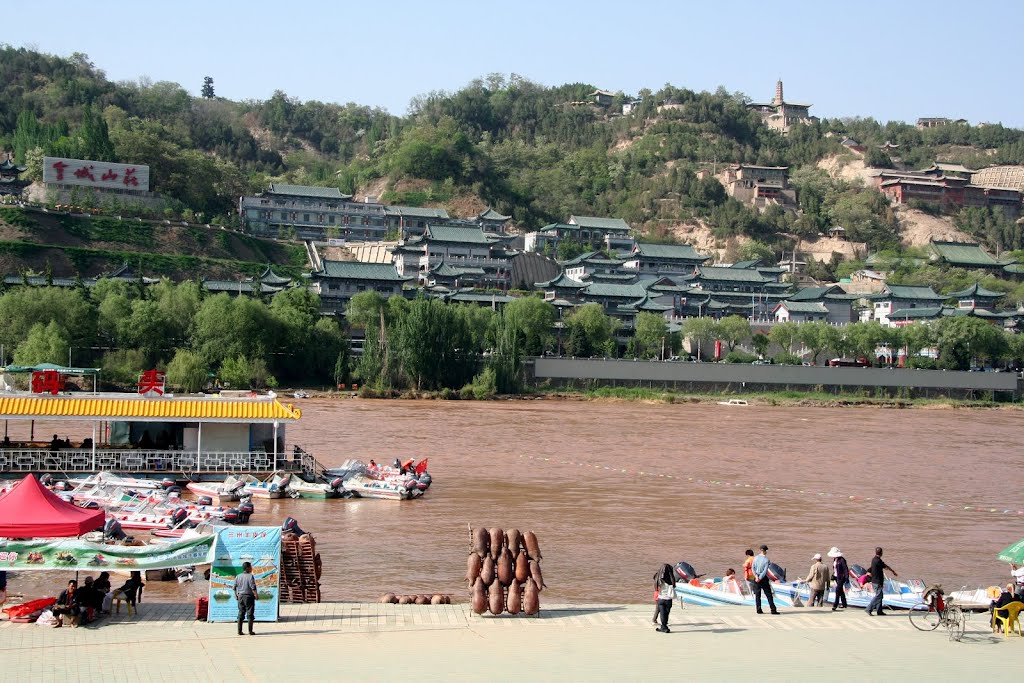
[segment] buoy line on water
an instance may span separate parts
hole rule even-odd
[[[556,464],[589,468],[634,476],[667,479],[690,482],[702,486],[722,486],[768,492],[805,495],[826,498],[838,498],[856,502],[872,502],[903,506],[915,506],[925,509],[941,509],[1009,515],[1024,515],[1024,509],[982,506],[912,500],[903,498],[850,495],[824,491],[810,491],[803,489],[746,483],[723,480],[707,479],[639,470],[633,470],[609,466],[598,463],[594,463],[520,454],[519,458]]]

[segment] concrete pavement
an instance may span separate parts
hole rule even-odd
[[[864,681],[911,677],[933,680],[997,680],[1024,667],[1024,639],[990,634],[984,614],[973,615],[963,642],[950,642],[943,630],[925,633],[912,629],[905,612],[892,611],[885,618],[869,617],[861,610],[791,609],[777,616],[754,614],[752,608],[672,608],[670,635],[656,632],[651,622],[653,605],[543,605],[540,617],[478,617],[465,604],[432,606],[331,603],[282,606],[282,621],[256,624],[257,637],[237,636],[233,625],[195,622],[191,603],[142,603],[137,616],[115,615],[85,627],[56,629],[0,621],[0,676],[2,680],[119,681],[256,681],[306,680],[385,681],[405,679],[457,681],[740,680],[806,680],[817,678]]]

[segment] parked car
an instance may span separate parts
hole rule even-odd
[[[831,367],[869,367],[868,361],[864,358],[852,359],[834,358],[828,361],[828,365]]]

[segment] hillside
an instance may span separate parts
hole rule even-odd
[[[414,100],[408,116],[399,117],[367,106],[296,100],[280,90],[264,101],[198,97],[175,82],[112,82],[85,55],[62,57],[0,45],[0,149],[11,150],[37,180],[43,154],[148,164],[154,189],[169,201],[157,217],[202,214],[211,222],[234,223],[237,197],[265,189],[270,182],[333,186],[347,193],[395,204],[444,207],[457,216],[470,216],[488,205],[512,217],[516,229],[529,230],[576,215],[621,217],[650,239],[674,239],[687,234],[680,226],[703,226],[708,233],[697,246],[724,250],[728,242],[777,257],[797,240],[813,240],[836,224],[844,227],[851,242],[864,242],[871,251],[899,248],[903,237],[899,220],[884,199],[862,185],[870,164],[895,165],[879,148],[885,141],[897,146],[902,167],[919,168],[939,159],[977,165],[987,163],[1024,163],[1024,132],[999,125],[953,125],[923,131],[901,122],[880,123],[870,118],[820,120],[794,128],[786,137],[768,129],[741,93],[697,92],[669,84],[656,92],[618,93],[608,104],[587,100],[599,84],[569,83],[548,88],[517,76],[490,75],[454,92],[430,92]],[[787,166],[800,210],[757,212],[727,196],[721,183],[698,172],[737,163]],[[1022,235],[987,216],[951,216],[950,224],[1001,252],[1024,248]],[[839,144],[846,135],[857,139],[867,151],[861,159]],[[204,242],[194,243],[199,252],[214,258]],[[628,115],[621,114],[625,102],[635,103]]]
[[[43,273],[49,272],[58,277],[93,277],[113,270],[125,263],[140,267],[146,276],[166,276],[174,280],[194,279],[198,276],[213,279],[236,279],[252,276],[271,263],[280,273],[298,276],[305,268],[305,253],[301,247],[255,238],[225,229],[193,225],[186,226],[104,218],[89,218],[11,208],[0,208],[0,274]]]

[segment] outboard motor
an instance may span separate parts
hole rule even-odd
[[[73,496],[69,493],[63,493],[58,496],[64,501],[70,503],[74,503],[74,501]]]
[[[189,514],[187,509],[180,507],[174,510],[171,515],[171,524],[176,527],[184,524],[188,520]]]
[[[240,514],[238,508],[232,508],[225,511],[223,517],[225,522],[234,524],[239,522],[240,518]]]
[[[424,471],[423,473],[419,475],[418,479],[422,484],[423,482],[428,489],[432,482],[432,477],[428,472]]]
[[[684,561],[680,561],[674,566],[677,578],[685,582],[688,582],[693,579],[698,578],[703,575],[696,572],[692,565]]]
[[[119,540],[123,540],[128,536],[123,530],[119,521],[113,518],[109,518],[105,523],[103,529],[103,534],[105,539]]]
[[[424,480],[423,476],[416,478],[416,488],[421,491],[425,491],[429,487],[430,483],[430,479]]]
[[[417,479],[412,478],[405,481],[405,488],[411,491],[417,488]]]
[[[245,485],[245,481],[236,481],[229,491],[229,493],[233,494],[238,492],[242,490]]]
[[[779,582],[786,582],[786,570],[775,563],[770,562],[768,568],[768,572],[767,572],[769,580]]]
[[[171,481],[171,485],[166,487],[165,489],[168,494],[172,494],[175,493],[180,494],[182,491],[181,487],[173,484]]]
[[[202,506],[209,506],[213,505],[213,501],[211,496],[201,496],[197,498],[196,504]]]
[[[296,520],[291,517],[287,517],[282,524],[282,531],[293,533],[300,536],[305,533],[299,526]]]
[[[54,482],[52,474],[47,473],[39,477],[39,483],[45,487],[51,487]]]
[[[340,477],[335,477],[337,478],[332,479],[329,485],[333,490],[338,491],[343,490],[344,479]]]
[[[67,489],[67,484],[66,480],[60,480],[53,484],[53,489],[57,491],[63,491]],[[44,476],[50,476],[49,474]]]
[[[169,490],[173,487],[175,487],[176,482],[172,479],[166,478],[160,482],[162,488]],[[178,488],[179,492],[181,490],[179,486]]]
[[[254,514],[255,507],[251,501],[241,502],[237,509],[239,513],[239,524],[247,524],[251,515]]]

